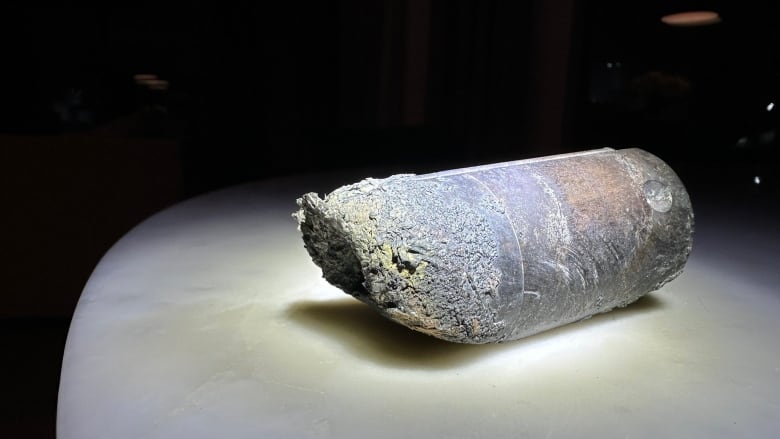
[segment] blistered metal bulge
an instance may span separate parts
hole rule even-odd
[[[624,306],[680,275],[692,247],[693,213],[686,189],[671,168],[654,156],[639,149],[606,149],[453,170],[424,175],[398,175],[383,179],[368,179],[337,189],[322,199],[312,192],[297,200],[300,208],[296,215],[307,251],[329,282],[376,309],[384,316],[411,329],[457,343],[487,343],[517,339]]]

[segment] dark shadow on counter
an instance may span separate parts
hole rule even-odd
[[[567,333],[660,310],[667,305],[658,297],[650,293],[625,308],[617,308],[612,311],[519,340],[496,344],[472,345],[448,342],[409,329],[384,318],[368,306],[351,298],[326,301],[302,301],[292,304],[287,310],[287,318],[321,336],[338,340],[357,358],[393,368],[439,370],[463,366],[502,352],[529,349],[532,345],[554,339]]]

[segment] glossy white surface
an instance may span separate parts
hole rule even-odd
[[[310,189],[301,181],[287,180],[243,186],[193,199],[151,217],[120,240],[99,264],[85,288],[73,320],[64,357],[58,411],[59,439],[120,438],[219,438],[326,437],[345,438],[452,437],[769,437],[780,431],[780,296],[777,285],[777,243],[741,230],[701,216],[690,263],[680,278],[628,308],[512,343],[483,346],[456,345],[413,332],[389,322],[324,281],[306,253],[291,216],[295,197]]]

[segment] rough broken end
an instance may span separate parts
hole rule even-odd
[[[322,268],[324,277],[332,284],[373,307],[386,317],[412,329],[455,342],[479,342],[484,339],[492,340],[502,325],[496,318],[495,302],[483,298],[494,293],[499,283],[498,268],[491,265],[498,252],[490,228],[471,206],[446,199],[440,183],[411,180],[409,176],[397,176],[386,180],[365,180],[357,184],[340,188],[322,199],[315,194],[307,194],[298,200],[300,209],[296,214],[306,247],[315,263]],[[429,203],[440,205],[432,210]]]

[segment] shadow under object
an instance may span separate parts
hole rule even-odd
[[[353,356],[355,360],[402,370],[443,370],[456,368],[472,364],[492,356],[514,351],[526,353],[545,343],[554,343],[566,338],[568,331],[587,330],[627,318],[640,316],[660,311],[669,306],[660,298],[650,294],[642,297],[630,306],[546,331],[513,343],[477,344],[452,343],[409,330],[386,319],[377,318],[376,313],[364,304],[348,298],[324,301],[307,300],[296,302],[287,309],[286,316],[295,323],[310,330],[316,336],[337,341]]]
[[[640,149],[613,150],[605,149],[453,170],[418,176],[406,174],[379,180],[369,179],[337,189],[323,199],[311,192],[298,200],[300,209],[296,214],[308,252],[328,281],[378,310],[384,316],[407,327],[446,340],[463,343],[489,343],[521,338],[629,304],[680,275],[692,247],[693,215],[688,194],[675,173],[661,160]]]

